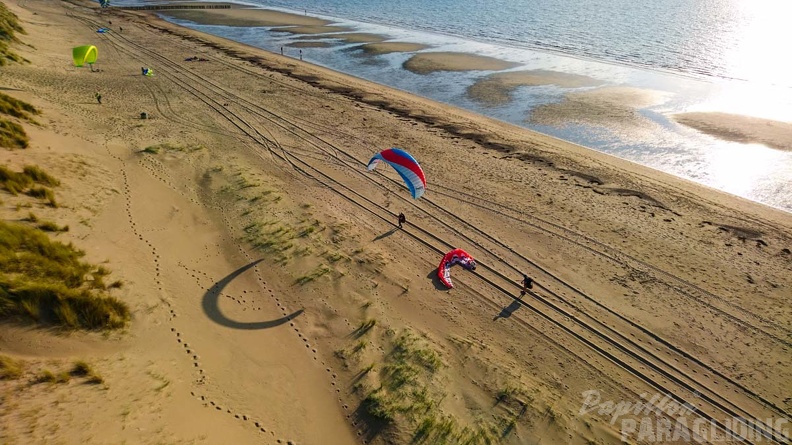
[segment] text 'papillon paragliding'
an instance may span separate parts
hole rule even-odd
[[[392,166],[400,175],[410,190],[411,194],[414,199],[420,198],[426,190],[426,181],[424,173],[417,161],[410,154],[403,150],[396,148],[390,148],[374,155],[369,162],[367,169],[370,171],[375,169],[378,163],[382,161]]]

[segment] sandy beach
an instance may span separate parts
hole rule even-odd
[[[51,236],[84,250],[88,260],[106,267],[124,285],[113,292],[132,310],[128,328],[106,332],[63,331],[13,319],[0,325],[0,355],[20,364],[17,376],[0,379],[0,442],[12,444],[197,443],[273,444],[540,443],[592,444],[650,443],[634,426],[646,420],[661,431],[666,421],[706,443],[720,443],[738,415],[778,441],[788,440],[792,390],[792,215],[576,145],[304,62],[172,25],[145,11],[101,10],[95,2],[32,0],[6,3],[25,30],[10,47],[30,62],[0,66],[0,92],[39,108],[37,124],[1,114],[26,129],[29,148],[2,151],[2,165],[17,171],[35,164],[59,179],[56,208],[23,194],[0,193],[2,220],[26,225],[30,212],[70,229]],[[531,117],[549,122],[588,115],[599,122],[641,124],[634,110],[653,99],[652,92],[597,87],[597,81],[547,71],[496,76],[469,93],[485,103],[505,101],[514,85],[563,83],[593,87]],[[269,26],[308,36],[343,31],[330,23],[277,11],[178,10],[179,17],[209,23]],[[787,127],[737,116],[708,113],[676,117],[683,123],[726,139],[788,145]],[[427,176],[427,193],[414,201],[398,174],[385,164],[368,173],[365,165],[375,152],[394,146],[416,156]],[[412,71],[510,68],[509,63],[450,53],[419,53],[404,66]],[[453,290],[443,286],[436,274],[442,255],[460,247],[477,259],[476,271],[452,267]],[[379,41],[375,35],[334,35],[365,46],[367,55],[421,50],[422,45]],[[78,360],[90,364],[103,383],[89,384],[79,378],[38,384],[40,373],[66,371]],[[73,65],[71,49],[89,43],[99,50],[93,69]],[[613,413],[618,403],[649,403],[657,414]],[[522,273],[535,279],[534,287],[520,299]],[[688,443],[683,435],[667,434],[662,443]],[[400,211],[408,218],[403,230],[395,225]],[[153,68],[154,76],[141,76],[141,67]],[[703,418],[706,432],[692,426]]]

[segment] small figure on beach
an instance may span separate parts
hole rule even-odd
[[[523,274],[523,277],[521,281],[522,287],[520,294],[520,297],[524,297],[528,290],[533,288],[533,280],[525,274]]]
[[[299,57],[301,61],[302,59],[302,51],[300,48],[299,53]]]
[[[406,223],[406,215],[405,217],[404,213],[399,213],[398,218],[398,224],[399,228],[403,228],[403,224]]]
[[[122,31],[123,33],[123,27],[119,27],[121,33]]]
[[[280,48],[281,55],[282,55],[284,54],[283,47],[282,45]]]
[[[102,95],[98,92],[96,92],[95,95],[95,97],[98,103],[99,104],[101,105],[102,103],[101,98],[102,100]]]

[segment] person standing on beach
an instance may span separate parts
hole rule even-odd
[[[101,105],[102,104],[101,99],[102,99],[102,95],[98,92],[96,92],[95,95],[95,97],[98,103],[99,104]]]
[[[301,61],[302,59],[302,51],[300,48],[299,53],[299,57]]]
[[[522,287],[520,294],[521,299],[527,293],[528,289],[532,289],[533,287],[533,280],[525,274],[523,274],[523,277],[521,281]]]
[[[283,55],[283,46],[281,46],[280,49],[281,55]]]
[[[406,217],[403,213],[399,213],[398,218],[398,225],[400,229],[403,228],[403,224],[406,223]]]

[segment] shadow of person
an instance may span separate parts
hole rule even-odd
[[[495,321],[499,318],[507,318],[511,316],[513,312],[514,312],[522,306],[521,302],[519,300],[515,300],[508,306],[503,308],[500,313],[493,318],[493,321]]]
[[[373,241],[377,241],[384,238],[389,236],[396,232],[398,229],[399,231],[398,227],[394,227],[394,228],[384,233],[379,235],[373,239]]]
[[[213,285],[204,295],[202,299],[202,306],[205,313],[211,320],[223,326],[236,329],[249,330],[265,329],[275,327],[286,323],[300,315],[305,310],[301,309],[279,319],[257,322],[240,322],[230,319],[223,315],[219,308],[219,299],[224,288],[232,281],[240,275],[260,263],[264,259],[259,259],[248,264],[238,269],[225,277]]]

